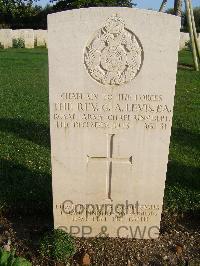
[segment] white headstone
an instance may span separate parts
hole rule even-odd
[[[4,48],[8,48],[12,47],[12,29],[0,29],[0,43]]]
[[[179,51],[180,50],[181,50],[187,47],[187,43],[191,40],[190,39],[189,33],[181,32],[180,35]]]
[[[12,38],[13,40],[16,39],[20,38],[20,31],[18,28],[17,30],[13,30],[12,33]]]
[[[34,30],[34,33],[36,41],[36,45],[39,46],[43,46],[47,47],[47,30]]]
[[[18,30],[20,31],[19,35],[21,39],[23,39],[24,40],[25,48],[34,48],[34,33],[33,29],[22,29]]]
[[[54,224],[56,228],[61,227],[69,232],[78,236],[100,236],[142,238],[158,238],[163,201],[173,110],[179,40],[180,19],[174,16],[156,12],[126,8],[89,8],[52,14],[48,16],[49,77],[51,142]]]

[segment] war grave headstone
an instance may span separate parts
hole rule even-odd
[[[8,48],[12,47],[12,29],[1,29],[0,32],[0,42],[3,47],[4,48]]]
[[[48,15],[49,80],[52,177],[54,224],[55,228],[61,228],[75,235],[88,237],[95,236],[123,237],[138,238],[157,238],[159,234],[168,158],[173,111],[179,42],[180,18],[171,15],[150,11],[131,8],[90,8],[62,12]]]
[[[34,48],[34,30],[32,29],[20,29],[19,32],[19,38],[23,39],[24,41],[25,48]]]
[[[47,30],[34,30],[34,33],[36,41],[36,45],[39,46],[43,46],[47,47]]]
[[[16,29],[18,30],[13,30],[12,33],[12,38],[13,40],[16,39],[20,38],[20,29]]]

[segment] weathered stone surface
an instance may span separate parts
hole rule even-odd
[[[49,77],[52,169],[54,221],[55,227],[61,227],[78,236],[100,236],[142,238],[154,238],[158,237],[161,216],[168,156],[173,109],[179,40],[180,19],[174,16],[156,12],[125,8],[89,8],[52,14],[48,16]]]
[[[179,51],[180,50],[181,50],[185,48],[186,48],[187,42],[191,41],[190,40],[190,38],[189,33],[181,32],[180,35]]]
[[[36,42],[36,45],[39,46],[43,46],[47,47],[47,30],[34,30],[34,34]]]
[[[12,47],[12,29],[0,29],[0,42],[1,44],[4,48],[8,48]]]
[[[23,39],[25,44],[25,48],[34,48],[34,33],[33,29],[20,29],[19,32],[19,38]]]
[[[13,30],[12,33],[12,38],[13,40],[16,39],[20,38],[20,31],[18,28],[17,30]]]

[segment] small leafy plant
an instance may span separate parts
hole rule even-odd
[[[1,248],[0,249],[0,266],[32,266],[32,263],[31,263],[25,259],[21,257],[15,257],[15,251],[9,252],[10,251],[6,251]]]
[[[34,48],[38,47],[37,46],[37,39],[35,37],[34,42]]]
[[[0,42],[0,49],[4,49],[4,45]]]
[[[191,52],[192,48],[191,40],[190,40],[185,43],[186,49],[190,50]]]
[[[52,260],[54,260],[58,262],[63,262],[63,263],[67,262],[70,257],[74,255],[75,251],[75,245],[73,237],[69,234],[60,229],[56,229],[46,234],[42,239],[40,243],[40,252],[42,256]]]
[[[25,43],[23,39],[21,38],[16,38],[18,39],[13,39],[13,48],[25,48]]]

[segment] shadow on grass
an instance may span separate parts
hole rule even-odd
[[[200,178],[199,180],[200,172],[200,168],[186,165],[180,164],[176,161],[170,161],[168,164],[167,174],[167,178],[166,183],[170,185],[177,184],[182,188],[186,188],[191,190],[198,191],[200,190]]]
[[[192,166],[180,164],[178,161],[173,161],[173,160],[168,163],[167,178],[167,183],[172,184],[178,183],[181,187],[184,187],[194,190],[199,190],[200,188],[200,178],[199,180],[200,172],[200,168]],[[172,128],[172,146],[174,142],[175,143],[190,148],[199,150],[200,148],[200,141],[199,143],[200,136],[197,132],[193,132],[189,130],[182,128]]]
[[[189,64],[188,64],[180,63],[182,64],[178,64],[178,69],[182,69],[191,71],[195,71],[194,66],[193,66]]]
[[[200,172],[200,168],[198,167],[185,165],[180,163],[176,161],[171,161],[168,163],[167,176],[165,190],[164,205],[166,209],[174,211],[178,213],[192,214],[192,216],[196,219],[195,217],[199,216],[200,212],[200,178],[199,180]]]
[[[11,215],[15,215],[19,216],[19,214],[23,215],[38,214],[43,215],[52,214],[52,197],[51,178],[50,174],[45,172],[33,171],[19,164],[15,164],[14,162],[2,159],[1,161],[0,168],[0,207],[4,206],[5,211],[8,211]]]
[[[183,187],[194,190],[199,190],[200,188],[200,178],[199,180],[200,172],[200,168],[192,166],[180,164],[178,161],[173,161],[173,160],[168,163],[167,178],[167,183],[176,183]],[[197,132],[193,132],[189,130],[182,128],[172,128],[172,146],[174,142],[175,143],[186,147],[192,148],[194,150],[200,150],[200,141],[199,143],[200,136]]]
[[[43,124],[37,122],[22,120],[24,119],[1,118],[0,121],[0,125],[1,125],[0,129],[1,131],[11,133],[16,135],[17,137],[26,139],[27,140],[31,141],[36,144],[49,148],[50,148],[50,131],[49,127]]]
[[[197,164],[193,165],[188,165],[187,161],[184,163],[177,161],[173,159],[168,163],[166,185],[164,202],[167,209],[182,213],[188,213],[190,217],[191,213],[193,217],[198,217],[200,213],[200,178],[199,180],[200,172],[200,167],[197,166]],[[182,128],[172,128],[172,144],[178,144],[178,147],[185,147],[190,153],[195,152],[193,153],[198,154],[199,146],[199,135],[197,132],[189,130]]]
[[[189,146],[194,148],[198,148],[200,151],[200,143],[199,138],[200,140],[200,134],[196,133],[198,132],[193,132],[189,130],[182,128],[172,128],[172,136],[171,138],[172,142],[180,144],[183,144],[185,146]]]
[[[169,209],[187,213],[191,211],[195,216],[199,213],[200,207],[200,178],[199,180],[200,172],[200,166],[199,168],[196,162],[195,165],[189,165],[187,161],[184,163],[180,162],[177,160],[173,160],[173,156],[172,159],[168,164],[167,176],[166,183],[165,196],[164,200],[166,208]],[[171,146],[176,145],[178,146],[176,153],[180,152],[178,149],[182,147],[191,154],[193,153],[196,157],[200,148],[199,140],[199,136],[198,132],[183,128],[177,128],[173,127],[172,130]]]

